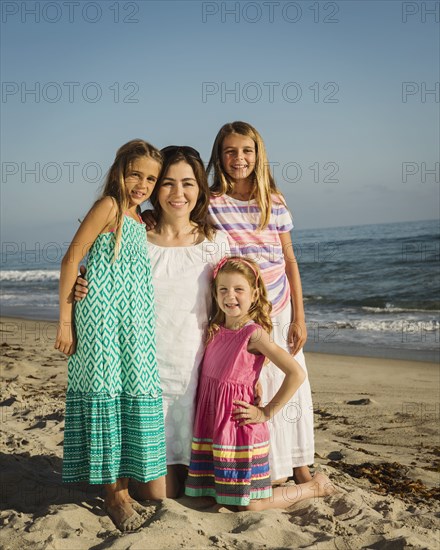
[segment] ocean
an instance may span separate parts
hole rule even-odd
[[[308,339],[305,350],[328,353],[428,361],[439,361],[440,335],[440,231],[439,221],[426,221],[341,227],[323,229],[293,230],[292,239],[302,281],[308,333]],[[2,243],[0,311],[2,315],[36,319],[56,320],[58,313],[58,293],[59,265],[64,252],[59,245],[49,243],[34,252],[20,250],[18,245]]]

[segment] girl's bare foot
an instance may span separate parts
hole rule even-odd
[[[318,471],[313,476],[312,480],[316,485],[316,497],[321,497],[330,496],[337,493],[338,489],[334,486],[330,479],[322,472]]]
[[[284,485],[273,489],[272,497],[259,500],[252,500],[248,506],[238,506],[238,510],[257,511],[276,508],[285,509],[306,500],[320,498],[334,494],[337,490],[326,475],[319,471],[311,480],[305,483],[297,485]]]
[[[105,502],[104,509],[118,529],[122,532],[134,531],[140,527],[144,520],[134,509],[131,502],[125,501],[116,503],[117,502]]]
[[[130,503],[134,511],[138,513],[143,519],[143,520],[148,519],[154,515],[156,511],[156,507],[151,505],[150,506],[146,506],[142,504],[131,498],[130,499],[129,503]]]

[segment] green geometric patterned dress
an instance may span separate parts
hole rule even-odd
[[[75,320],[77,339],[76,353],[69,358],[64,441],[63,481],[70,482],[86,481],[92,484],[114,483],[118,478],[126,477],[145,482],[158,478],[166,473],[165,441],[161,391],[156,360],[154,297],[145,226],[126,215],[123,224],[119,258],[113,263],[115,233],[99,234],[89,252],[87,266],[88,296],[75,306]]]

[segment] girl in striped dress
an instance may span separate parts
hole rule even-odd
[[[302,500],[331,494],[333,490],[328,478],[322,473],[316,474],[313,480],[300,485],[272,488],[269,464],[269,433],[267,424],[285,405],[305,379],[305,373],[292,356],[273,342],[269,334],[272,327],[270,316],[271,307],[261,275],[256,263],[243,257],[232,257],[221,260],[215,269],[212,287],[214,299],[213,316],[208,329],[208,344],[206,348],[199,381],[190,464],[185,493],[189,496],[213,496],[219,504],[235,505],[244,510],[262,510],[270,508],[286,508]],[[271,401],[264,407],[254,406],[254,388],[266,357],[284,374],[283,382]]]
[[[244,122],[234,122],[225,125],[221,128],[215,140],[208,168],[213,174],[209,214],[214,226],[228,234],[232,254],[252,257],[259,264],[272,306],[273,339],[276,343],[290,353],[307,373],[305,361],[302,349],[307,337],[300,276],[291,241],[290,232],[294,226],[284,198],[278,189],[271,174],[263,140],[255,128]],[[270,462],[273,480],[281,481],[292,475],[298,484],[312,479],[308,467],[314,460],[313,409],[310,385],[307,378],[292,399],[269,425],[271,444]],[[261,381],[264,401],[270,401],[279,389],[284,377],[284,373],[274,366],[270,365],[262,371]]]

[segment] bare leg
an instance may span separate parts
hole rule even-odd
[[[294,480],[296,484],[302,484],[312,480],[313,479],[309,469],[307,465],[303,466],[294,468],[293,473]]]
[[[147,483],[137,483],[137,496],[139,500],[161,500],[166,498],[166,476],[162,476]]]
[[[120,478],[114,483],[104,485],[105,489],[105,509],[108,514],[118,529],[122,531],[131,531],[140,527],[142,523],[142,519],[139,515],[133,508],[130,502],[130,497],[128,493],[128,478]]]
[[[278,487],[274,489],[272,498],[269,498],[252,501],[248,506],[238,506],[239,510],[258,511],[269,509],[278,508],[284,509],[305,500],[315,498],[321,498],[335,493],[336,491],[330,480],[324,473],[317,472],[312,480],[302,484],[294,486]]]
[[[313,479],[309,469],[307,465],[303,466],[297,467],[293,469],[293,479],[297,485],[305,483]],[[280,485],[287,482],[288,478],[282,478],[272,481],[272,486]]]
[[[177,498],[180,490],[181,485],[179,479],[179,465],[170,465],[167,467],[166,486],[166,494],[167,498],[173,498],[173,499]]]
[[[177,464],[175,465],[167,465],[167,475],[164,477],[166,486],[166,499],[167,498],[178,498],[187,474],[187,467],[183,465]],[[155,480],[155,482],[151,482],[148,484],[139,483],[137,493],[140,500],[157,500],[165,497],[160,491],[164,490],[165,491],[159,483],[154,483],[159,480]]]

